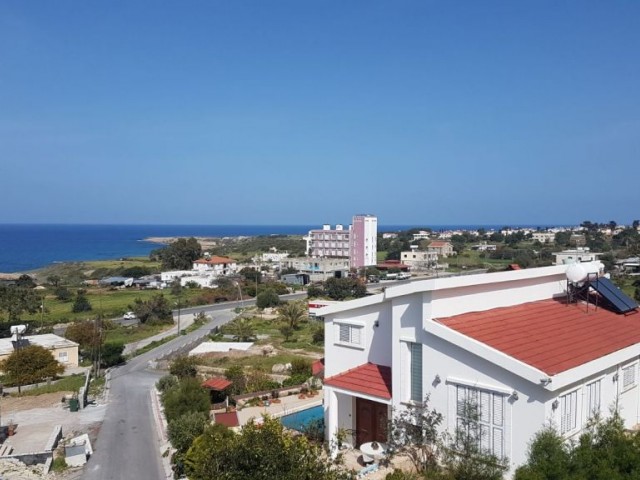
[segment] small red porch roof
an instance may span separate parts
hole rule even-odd
[[[212,390],[223,391],[233,383],[227,379],[221,378],[211,378],[202,383],[202,387],[207,388]]]
[[[215,423],[219,423],[228,427],[235,427],[239,426],[239,422],[237,412],[223,412],[219,413],[214,414]]]
[[[324,384],[336,387],[357,393],[360,393],[386,399],[391,399],[391,367],[379,365],[372,363],[367,363],[325,379]]]

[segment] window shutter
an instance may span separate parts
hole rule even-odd
[[[504,413],[503,415],[504,407],[504,396],[495,394],[493,396],[493,417],[492,421],[493,425],[498,426],[503,426],[504,422]]]
[[[504,454],[503,439],[503,432],[501,428],[497,428],[493,427],[493,454],[499,458],[503,458]]]
[[[349,334],[349,326],[347,325],[340,324],[339,327],[339,338],[340,342],[344,342],[347,343],[350,341]]]
[[[411,401],[420,402],[423,400],[422,395],[422,344],[416,343],[410,343],[410,358],[411,366],[410,364],[411,382]]]
[[[480,403],[479,407],[480,407],[479,417],[480,421],[487,423],[491,422],[490,421],[491,409],[491,399],[492,395],[488,392],[484,391],[480,391]]]
[[[486,453],[491,451],[491,443],[490,435],[491,431],[489,426],[484,424],[480,424],[479,433],[480,437],[479,442],[481,451]]]
[[[457,395],[457,416],[462,417],[465,415],[466,391],[465,387],[458,386],[456,387]]]
[[[361,333],[362,329],[363,328],[351,326],[351,343],[358,345],[361,345]]]

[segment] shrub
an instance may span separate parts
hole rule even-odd
[[[320,327],[314,331],[312,335],[312,339],[313,343],[317,344],[321,344],[324,343],[325,335],[324,327]]]
[[[258,308],[266,308],[278,306],[280,304],[280,300],[277,294],[271,289],[268,289],[263,292],[257,295],[256,304]]]
[[[183,415],[169,422],[168,427],[168,436],[171,443],[176,450],[181,453],[186,453],[195,438],[202,434],[208,422],[207,416],[201,412],[192,412]]]
[[[298,357],[293,359],[291,363],[291,376],[301,375],[307,378],[312,375],[312,368],[311,361],[306,358],[302,358]]]
[[[72,312],[75,313],[89,311],[93,310],[91,304],[86,296],[86,292],[80,288],[77,292],[76,298],[72,307]]]
[[[120,364],[124,362],[124,358],[122,354],[124,350],[124,344],[120,342],[112,342],[104,344],[102,349],[101,360],[101,365],[106,368]]]
[[[197,374],[196,361],[195,357],[184,356],[177,357],[172,363],[170,367],[170,374],[174,375],[180,379],[187,377],[195,377]]]
[[[210,406],[209,396],[208,392],[201,387],[200,382],[193,378],[184,378],[174,387],[166,391],[163,397],[163,402],[167,421],[170,422],[188,413],[197,412],[208,415]]]
[[[156,384],[157,389],[163,394],[170,389],[177,386],[178,382],[177,378],[172,375],[165,375],[160,378]]]
[[[67,302],[71,301],[72,297],[72,294],[70,290],[66,287],[62,286],[57,286],[54,291],[54,295],[56,296],[56,299],[62,301]]]

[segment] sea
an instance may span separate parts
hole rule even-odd
[[[0,272],[7,273],[26,272],[56,263],[90,260],[114,259],[137,256],[146,256],[153,250],[162,246],[144,240],[148,237],[219,237],[273,235],[301,235],[320,226],[316,225],[104,225],[0,224]],[[503,225],[379,225],[378,231],[397,231],[420,227],[428,227],[436,231],[443,230],[487,228],[487,230],[500,229]]]

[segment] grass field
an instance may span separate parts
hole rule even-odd
[[[178,299],[167,290],[162,291],[152,290],[138,290],[133,288],[122,290],[114,290],[90,287],[86,291],[87,298],[92,306],[92,311],[72,313],[73,301],[65,302],[56,299],[51,290],[45,292],[45,312],[42,318],[40,313],[30,314],[23,314],[23,319],[34,321],[38,323],[42,320],[44,325],[89,319],[93,319],[101,314],[106,318],[115,318],[121,316],[130,309],[130,305],[138,298],[147,300],[156,295],[162,293],[173,306]],[[181,299],[183,304],[202,293],[197,289],[184,289]],[[71,292],[75,295],[76,290],[71,288]]]
[[[85,379],[85,375],[80,374],[65,377],[56,382],[49,385],[45,385],[29,390],[23,391],[21,396],[36,396],[41,394],[67,391],[76,392],[83,386]]]
[[[117,326],[106,331],[106,342],[127,344],[139,341],[162,332],[172,327],[174,324],[168,324],[164,325],[140,325],[136,327],[130,327],[132,328]]]

